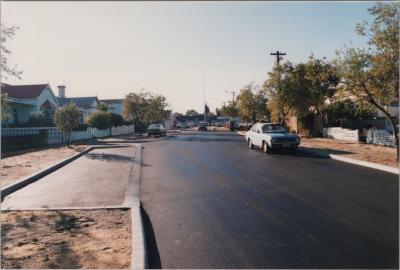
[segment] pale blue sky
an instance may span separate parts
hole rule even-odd
[[[201,111],[203,102],[202,75],[206,75],[206,99],[212,110],[231,98],[225,91],[238,90],[251,81],[261,85],[274,64],[274,58],[268,53],[278,49],[287,53],[285,58],[293,62],[305,61],[312,51],[318,57],[333,58],[335,50],[350,42],[357,46],[365,46],[365,41],[354,33],[356,23],[371,19],[367,11],[375,2],[116,2],[1,2],[2,23],[19,25],[20,29],[8,45],[13,54],[10,61],[24,71],[22,80],[10,79],[9,83],[24,84],[49,83],[57,94],[57,84],[65,84],[67,97],[98,95],[99,99],[122,98],[130,91],[147,90],[165,95],[174,111],[183,112],[191,108]]]

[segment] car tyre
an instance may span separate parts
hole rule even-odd
[[[254,146],[251,141],[252,140],[248,139],[248,147],[251,149],[255,148],[254,147]]]
[[[271,153],[271,149],[268,145],[268,143],[264,142],[263,145],[262,149],[264,153],[268,154]]]

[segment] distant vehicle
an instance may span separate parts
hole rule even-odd
[[[165,127],[161,124],[153,124],[148,127],[147,132],[148,136],[157,135],[162,136],[166,136],[166,131]]]
[[[238,128],[238,120],[236,119],[231,119],[229,122],[229,127],[230,131],[233,131]]]
[[[195,127],[196,125],[197,124],[193,121],[189,121],[191,122],[187,122],[187,125],[190,127]]]
[[[215,122],[215,126],[220,127],[224,127],[225,125],[230,119],[229,117],[217,117],[216,121]]]
[[[275,149],[288,149],[292,152],[296,151],[300,143],[300,137],[297,135],[289,133],[285,127],[280,124],[268,123],[258,123],[253,125],[251,129],[245,133],[245,138],[248,145],[251,150],[254,146],[258,147],[262,149],[264,153],[271,153]]]
[[[205,122],[199,122],[199,125],[198,130],[201,131],[207,131],[207,123]]]
[[[176,127],[179,128],[185,128],[185,124],[181,122],[177,122]]]

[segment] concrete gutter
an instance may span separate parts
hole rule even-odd
[[[325,158],[328,158],[340,161],[357,165],[375,169],[391,173],[398,174],[399,174],[399,168],[397,168],[380,164],[369,162],[359,160],[345,157],[339,155],[331,154],[324,152],[310,149],[303,147],[298,147],[302,150],[307,152],[313,155]],[[246,132],[240,131],[238,131],[237,134],[244,136]]]
[[[304,148],[306,147],[301,147],[299,148],[313,155],[325,158],[329,158],[340,161],[357,165],[375,169],[395,174],[399,174],[399,169],[394,167],[389,166],[370,162],[360,160],[344,157],[339,155],[331,154],[325,152]]]
[[[85,154],[91,151],[97,147],[89,147],[83,151],[74,155],[74,156],[67,158],[62,161],[47,168],[20,180],[15,183],[13,183],[1,189],[1,201],[6,196],[32,183],[49,174],[62,167]]]
[[[131,171],[128,185],[124,200],[122,204],[123,207],[129,207],[131,214],[131,246],[132,252],[131,265],[131,269],[147,269],[147,259],[146,244],[143,224],[140,207],[140,188],[141,176],[142,154],[143,148],[141,144],[136,144],[136,152]]]

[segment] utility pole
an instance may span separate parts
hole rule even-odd
[[[270,55],[275,56],[276,56],[276,66],[278,74],[277,87],[277,88],[279,92],[280,82],[280,73],[279,64],[280,60],[283,60],[283,57],[280,57],[287,54],[283,52],[281,52],[278,50],[275,52],[271,52]],[[284,123],[285,121],[285,119],[283,119],[283,116],[281,112],[281,122]]]
[[[235,96],[236,92],[234,91],[224,91],[227,93],[231,93],[232,95],[232,104],[236,103],[235,102]]]
[[[224,91],[227,93],[231,93],[232,95],[232,101],[233,115],[232,117],[235,117],[234,108],[235,110],[235,96],[236,92],[234,91]]]
[[[279,69],[279,64],[280,60],[283,60],[283,57],[280,57],[286,55],[286,53],[282,52],[281,53],[278,49],[276,52],[271,52],[270,55],[276,56],[276,64]]]

